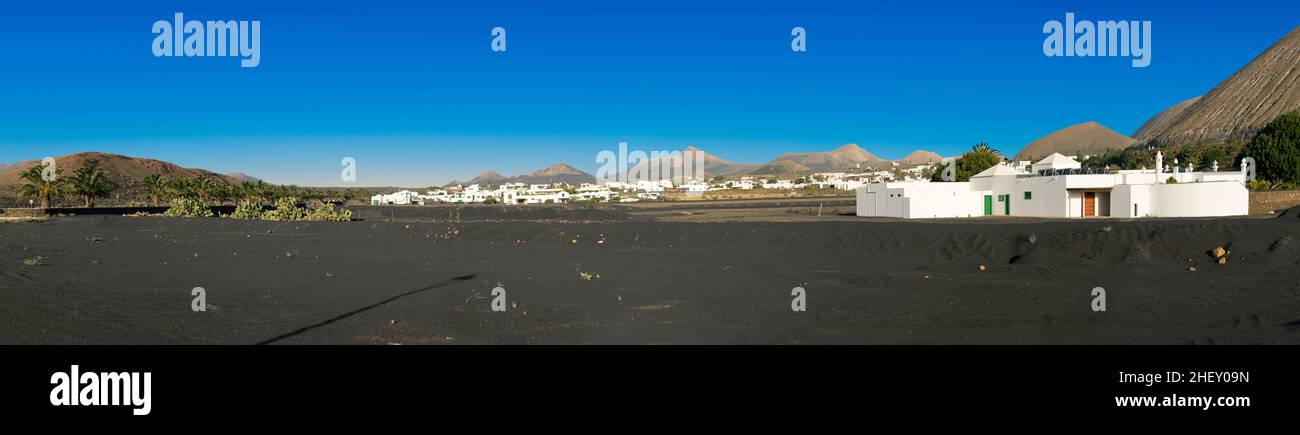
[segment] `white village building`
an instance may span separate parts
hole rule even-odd
[[[501,202],[508,204],[537,204],[560,203],[567,203],[570,198],[570,194],[563,189],[546,187],[543,185],[532,185],[529,189],[523,190],[507,190],[502,193]]]
[[[372,196],[371,201],[371,205],[405,205],[419,203],[421,199],[419,193],[407,190],[402,190],[391,194],[386,195],[382,194]]]
[[[1111,173],[1103,169],[1084,169],[1073,158],[1055,154],[1033,164],[1030,173],[1003,162],[973,176],[969,182],[904,182],[872,183],[857,189],[857,216],[921,218],[992,216],[1021,216],[1062,218],[1085,217],[1186,217],[1247,215],[1249,195],[1243,172],[1217,172],[1217,166],[1211,172],[1181,171],[1176,167],[1166,171],[1162,154],[1157,153],[1155,170],[1123,170]]]

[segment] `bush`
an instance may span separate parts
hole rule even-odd
[[[1264,180],[1294,184],[1300,183],[1300,111],[1292,111],[1279,116],[1260,131],[1248,144],[1243,154],[1255,159],[1257,167],[1256,176]]]
[[[214,216],[213,212],[203,203],[194,198],[184,197],[180,197],[172,201],[172,205],[167,211],[163,213],[165,216],[176,217],[210,217]]]
[[[306,216],[306,220],[313,221],[351,221],[352,213],[350,210],[342,209],[337,209],[333,203],[326,203],[312,211]]]
[[[298,198],[290,196],[277,198],[275,210],[270,211],[263,213],[263,219],[275,221],[291,221],[302,220],[307,217],[308,211],[304,208],[298,205]]]
[[[229,216],[237,219],[260,220],[264,218],[263,208],[261,202],[253,199],[243,199],[238,203],[234,212]]]
[[[1268,180],[1256,179],[1247,182],[1246,186],[1249,190],[1256,191],[1290,190],[1294,190],[1300,187],[1300,185],[1293,183],[1269,181]]]

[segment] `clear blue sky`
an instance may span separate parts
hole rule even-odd
[[[897,158],[918,147],[951,156],[983,140],[1010,154],[1032,140],[1069,125],[1094,120],[1126,134],[1170,104],[1205,93],[1300,23],[1300,10],[1293,1],[850,1],[501,1],[483,2],[291,1],[79,2],[30,0],[0,2],[0,163],[93,150],[154,158],[222,172],[242,171],[278,183],[341,185],[339,160],[348,155],[358,159],[358,185],[427,185],[471,177],[486,168],[513,175],[563,161],[594,173],[596,153],[626,140],[633,149],[658,150],[697,146],[734,162],[764,162],[783,152],[821,151],[856,142],[881,157]],[[1042,24],[1073,11],[1082,19],[1153,21],[1152,66],[1139,70],[1121,58],[1046,58],[1042,53]],[[154,58],[152,22],[170,20],[175,11],[197,20],[262,20],[261,65],[242,69],[235,58]],[[808,29],[808,52],[795,54],[789,47],[794,25]],[[494,25],[507,28],[507,53],[492,53],[489,46]]]

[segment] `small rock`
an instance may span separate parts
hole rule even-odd
[[[984,271],[986,270],[986,266],[981,264],[980,266],[979,264],[979,269],[980,271]]]
[[[1188,269],[1189,272],[1195,272],[1198,270],[1193,266],[1189,266]]]

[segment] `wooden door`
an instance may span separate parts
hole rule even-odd
[[[1095,192],[1084,192],[1083,203],[1083,217],[1091,217],[1096,216],[1096,196]]]

